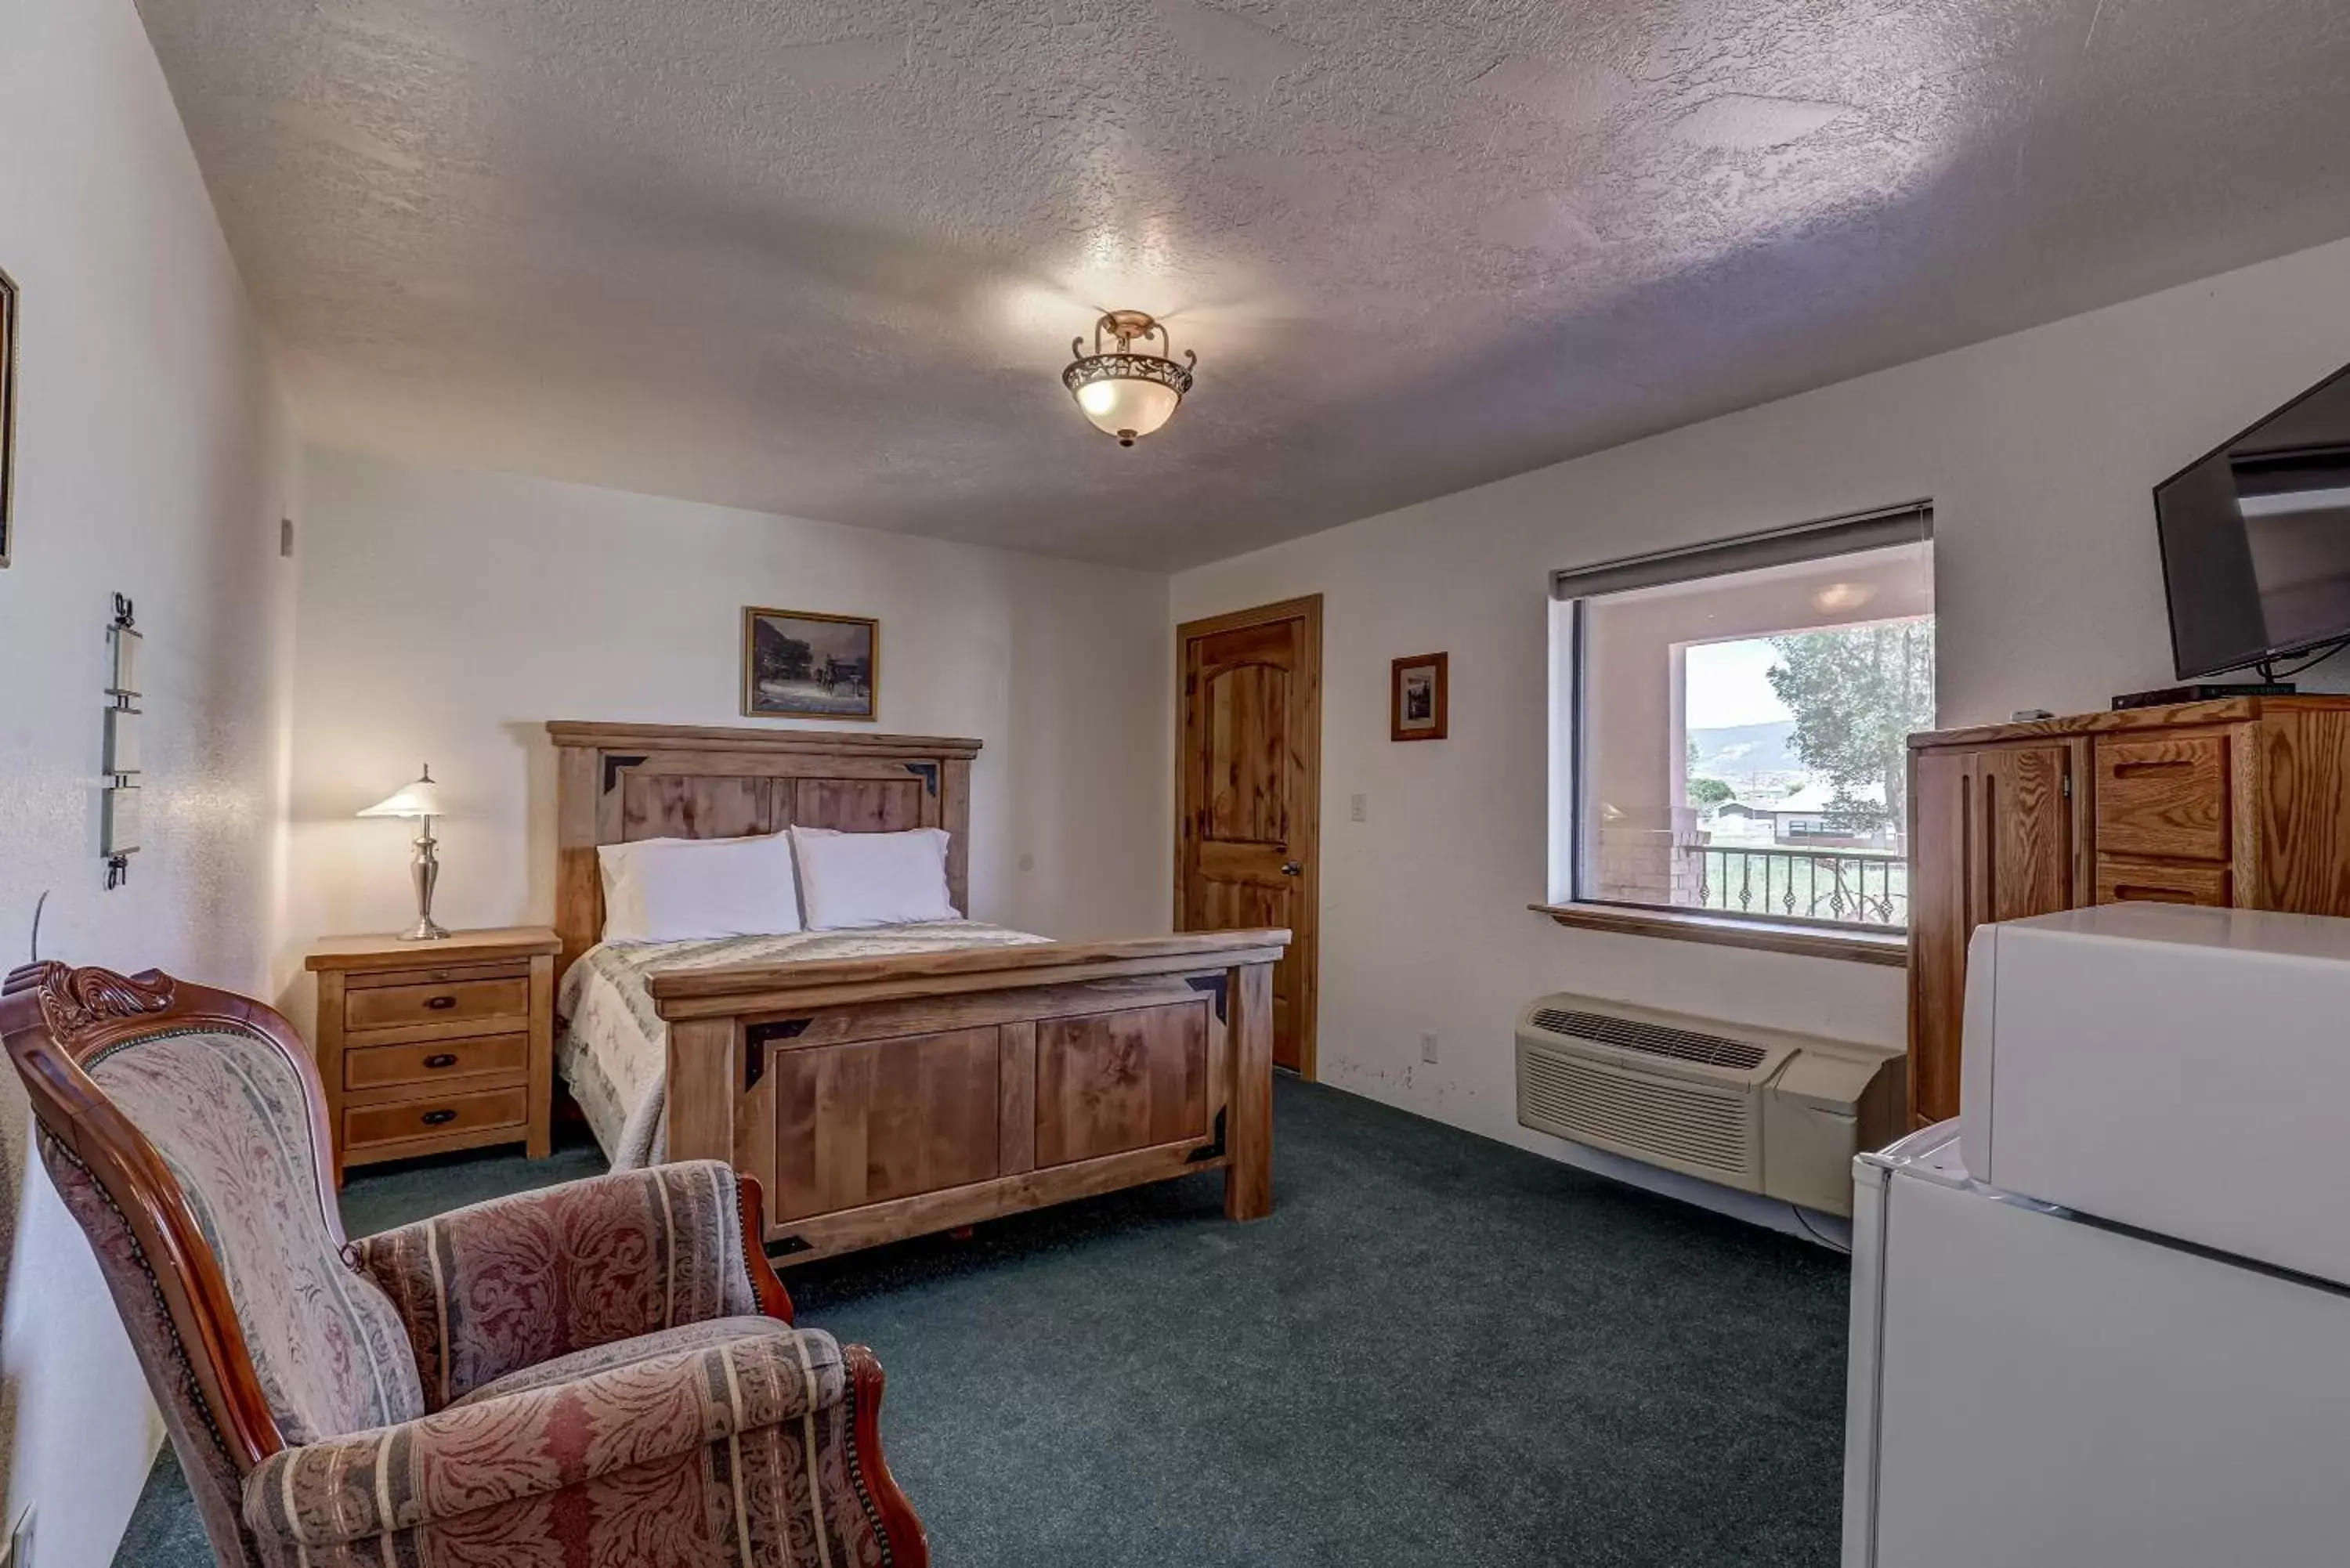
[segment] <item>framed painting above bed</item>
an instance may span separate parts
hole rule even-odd
[[[752,607],[744,607],[742,634],[742,712],[747,717],[801,717],[871,722],[878,714],[879,625],[875,618]]]

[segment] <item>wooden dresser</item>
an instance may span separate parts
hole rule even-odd
[[[317,1061],[329,1114],[337,1183],[347,1166],[521,1140],[533,1158],[550,1152],[554,975],[559,939],[550,927],[460,931],[445,940],[416,942],[388,937],[333,939],[317,943],[305,961],[317,976]]]
[[[1909,1085],[1912,1126],[1956,1116],[1960,1106],[1960,1039],[1967,941],[1976,925],[2105,902],[2143,899],[2350,916],[2350,696],[2230,700],[1916,734],[1909,741],[1910,961]]]

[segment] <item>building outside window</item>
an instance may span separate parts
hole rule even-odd
[[[1907,736],[1935,721],[1931,511],[1923,504],[1556,575],[1553,901],[1624,906],[1884,932],[1908,923]]]

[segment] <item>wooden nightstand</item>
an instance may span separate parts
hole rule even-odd
[[[417,942],[385,937],[328,939],[317,944],[305,962],[317,976],[317,1060],[328,1105],[338,1187],[347,1166],[523,1140],[534,1159],[550,1153],[554,965],[560,940],[548,927],[461,931],[443,940]]]

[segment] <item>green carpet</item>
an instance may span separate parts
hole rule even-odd
[[[968,1243],[933,1238],[789,1272],[802,1322],[875,1346],[890,1376],[883,1428],[893,1469],[930,1529],[939,1568],[1545,1568],[1607,1564],[1833,1564],[1838,1546],[1846,1272],[1836,1256],[1338,1092],[1284,1081],[1277,1096],[1276,1214],[1253,1227],[1225,1224],[1212,1175],[983,1226]],[[597,1168],[593,1148],[567,1147],[542,1167],[512,1157],[458,1158],[353,1177],[343,1203],[354,1233]],[[117,1563],[160,1568],[206,1562],[192,1509],[167,1449]]]

